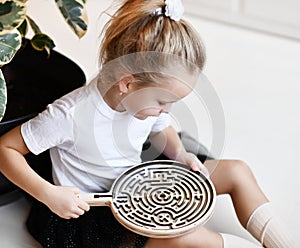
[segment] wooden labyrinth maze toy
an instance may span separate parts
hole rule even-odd
[[[163,238],[174,237],[182,235],[192,231],[207,221],[211,215],[215,206],[216,194],[213,184],[205,175],[200,172],[193,172],[187,166],[174,161],[162,160],[164,161],[153,161],[140,164],[131,168],[120,175],[115,181],[109,193],[97,193],[80,195],[80,197],[88,202],[92,206],[109,206],[116,219],[127,228],[132,231],[145,236],[157,238]]]

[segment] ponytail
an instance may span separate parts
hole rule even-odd
[[[169,54],[178,56],[202,70],[205,62],[205,49],[202,42],[197,33],[190,24],[182,19],[176,21],[167,16],[162,12],[156,11],[166,7],[164,0],[125,0],[106,24],[103,31],[103,38],[99,55],[99,64],[103,65],[115,59],[133,53],[150,52]]]

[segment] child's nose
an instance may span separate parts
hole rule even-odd
[[[164,108],[161,109],[160,113],[169,113],[171,109],[172,105],[172,103],[168,103],[166,104],[165,104]]]
[[[161,114],[162,113],[168,113],[168,111],[164,109],[161,109],[159,113]]]

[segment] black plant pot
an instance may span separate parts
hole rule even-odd
[[[1,135],[33,117],[38,113],[44,110],[47,105],[56,99],[77,88],[84,85],[86,81],[84,73],[80,67],[72,61],[56,51],[51,51],[50,57],[44,52],[39,52],[33,49],[28,41],[29,40],[25,40],[25,44],[14,58],[12,62],[2,67],[3,72],[7,85],[8,101],[5,115],[0,125],[0,135]],[[51,176],[51,164],[48,151],[37,156],[30,154],[26,155],[26,159],[32,168],[38,172],[43,177],[50,180]],[[10,202],[20,195],[20,190],[0,173],[0,205]]]

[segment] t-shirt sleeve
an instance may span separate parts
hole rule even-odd
[[[166,113],[162,113],[157,119],[153,126],[152,127],[151,132],[159,132],[166,128],[170,125],[171,119],[170,115]]]
[[[22,124],[21,129],[21,133],[25,143],[28,148],[32,153],[36,155],[48,149],[63,143],[72,138],[72,127],[73,123],[70,111],[71,110],[66,108],[61,100],[58,100],[53,103],[47,106],[47,109],[34,118]]]

